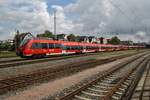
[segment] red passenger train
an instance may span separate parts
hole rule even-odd
[[[19,46],[16,50],[16,54],[19,56],[24,57],[44,57],[48,55],[61,55],[76,54],[83,53],[94,52],[111,51],[124,50],[140,48],[144,48],[144,46],[135,46],[119,45],[103,44],[87,43],[76,42],[62,41],[52,40],[48,39],[44,39],[32,38],[29,34],[24,37],[24,38],[21,42]]]

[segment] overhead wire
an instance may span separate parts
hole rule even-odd
[[[111,0],[108,0],[111,4],[113,6],[117,9],[118,9],[118,11],[128,19],[128,20],[133,26],[131,29],[131,33],[133,33],[133,27],[135,27],[136,23],[136,22],[127,15],[126,14],[120,7]]]
[[[111,4],[121,12],[129,21],[130,23],[131,21],[134,25],[135,23],[131,18],[127,16],[123,10],[117,5],[110,0],[108,0]]]

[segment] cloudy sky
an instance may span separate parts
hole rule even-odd
[[[17,28],[21,32],[30,32],[36,35],[37,33],[41,33],[45,30],[49,30],[53,32],[53,16],[54,18],[53,11],[56,10],[57,12],[57,34],[64,33],[73,33],[77,35],[86,35],[99,36],[97,37],[103,36],[109,38],[115,35],[116,35],[122,39],[127,40],[133,40],[137,42],[142,41],[150,41],[150,12],[149,14],[150,6],[150,0],[0,0],[0,40],[11,38],[14,36],[14,32]]]

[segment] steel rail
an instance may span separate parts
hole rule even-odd
[[[145,90],[144,89],[148,75],[149,74],[150,66],[148,62],[148,68],[146,73],[146,77],[145,77],[144,81],[140,95],[139,99],[142,100],[143,94],[143,93]]]
[[[97,55],[97,53],[90,53],[86,54],[75,55],[65,56],[60,56],[50,57],[49,59],[49,57],[41,59],[32,59],[34,60],[30,59],[22,59],[14,60],[9,62],[5,61],[2,63],[0,63],[0,68],[5,68],[17,66],[22,65],[29,64],[40,63],[49,61],[58,60],[66,59],[80,57],[88,56]],[[119,57],[124,56],[126,55],[127,56],[131,56],[136,54],[138,53],[132,53],[134,54],[128,54],[120,55],[117,57],[121,56]]]
[[[82,91],[94,84],[103,79],[107,76],[111,75],[113,73],[123,67],[127,65],[133,61],[137,60],[137,59],[141,57],[136,57],[138,58],[135,58],[119,66],[115,67],[110,70],[108,70],[108,71],[104,73],[99,77],[93,81],[86,84],[72,92],[67,94],[68,95],[66,95],[58,99],[61,100],[72,100],[70,99],[76,95],[76,94],[80,94],[81,92]],[[111,93],[113,93],[111,92],[113,91],[109,92],[107,96],[112,95]],[[120,85],[123,81],[122,79],[119,85],[120,87]],[[116,88],[115,88],[112,90],[116,90]]]
[[[146,96],[142,96],[144,95],[144,92],[149,92],[150,90],[150,89],[145,89],[145,85],[147,80],[150,69],[150,63],[149,61],[147,65],[142,71],[138,72],[138,74],[136,78],[136,80],[135,80],[133,85],[130,85],[133,87],[129,89],[127,94],[124,96],[123,100],[129,99],[132,100],[132,99],[136,99],[143,100],[141,99]],[[137,90],[135,89],[137,88],[139,83],[144,76],[144,80],[143,81],[145,82],[142,82],[142,88],[141,88]],[[144,74],[146,71],[146,77]],[[139,95],[136,95],[137,94]],[[150,97],[149,98],[150,100]]]
[[[130,75],[136,70],[138,69],[138,67],[134,67],[136,68],[131,69],[131,71],[130,71],[126,74],[124,78],[121,79],[119,83],[115,86],[107,93],[106,94],[103,98],[102,96],[102,100],[106,100],[111,99],[111,97],[116,91],[117,93],[117,91],[125,81],[126,80],[127,80]],[[139,63],[139,67],[140,67],[139,70],[140,71],[144,69],[145,69],[145,65],[146,65],[149,59],[150,58],[146,59],[146,57],[140,65]],[[136,78],[136,75],[135,76]],[[132,80],[132,82],[133,82],[133,81]],[[123,97],[122,96],[122,98],[123,98]]]
[[[59,77],[65,76],[67,72],[68,73],[72,73],[71,74],[85,69],[95,67],[95,66],[111,62],[116,60],[119,59],[126,57],[128,57],[127,54],[126,56],[114,57],[110,58],[106,60],[107,59],[100,60],[96,60],[82,61],[78,63],[75,63],[63,65],[53,68],[50,68],[36,71],[29,74],[26,74],[14,77],[1,80],[0,81],[0,94],[2,94],[12,90],[16,90],[18,86],[19,87],[25,87],[29,85],[33,84],[37,82],[41,82],[45,80],[48,80],[53,79]]]

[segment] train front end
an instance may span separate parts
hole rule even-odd
[[[33,38],[34,38],[32,34],[30,33],[24,33],[26,34],[22,34],[17,37],[15,41],[16,43],[15,42],[16,47],[15,45],[16,49],[16,55],[21,57],[24,58],[32,56],[32,53],[30,49],[29,50],[30,42]]]

